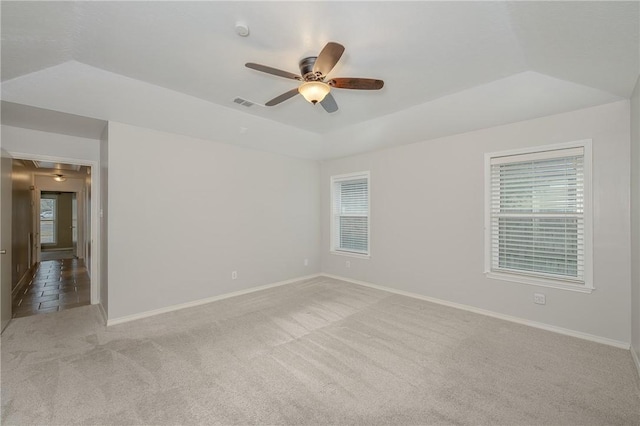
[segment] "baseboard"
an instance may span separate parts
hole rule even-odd
[[[120,324],[161,314],[201,305],[246,294],[260,291],[292,283],[314,278],[321,276],[321,273],[298,277],[292,279],[264,285],[211,297],[174,305],[130,315],[112,319],[107,319],[106,325],[109,326]]]
[[[344,281],[359,285],[434,303],[524,325],[590,341],[628,350],[632,349],[629,343],[542,323],[491,311],[471,306],[448,301],[427,296],[416,293],[409,292],[367,282],[325,273],[317,273],[278,282],[220,295],[134,314],[109,320],[102,304],[98,304],[102,316],[107,326],[111,326],[170,312],[210,303],[221,300],[252,293],[321,276]],[[635,351],[631,350],[634,361],[640,376],[640,359]]]
[[[73,247],[69,247],[63,248],[65,247],[62,247],[58,248],[50,248],[42,249],[41,252],[47,252],[64,251],[68,251],[73,250]]]
[[[638,352],[635,348],[631,347],[630,349],[638,374],[639,379],[640,377],[640,358],[638,354]]]
[[[12,299],[23,289],[25,285],[29,280],[29,279],[33,277],[37,264],[35,264],[28,268],[19,280],[16,286],[12,291]]]
[[[99,309],[103,322],[103,324],[108,325],[107,316],[107,314],[101,302],[97,303]]]
[[[448,301],[405,291],[339,276],[335,275],[322,273],[321,275],[326,277],[344,281],[363,286],[401,295],[434,303],[467,311],[528,326],[578,338],[619,348],[629,350],[631,345],[629,343],[568,329],[499,313],[471,306]],[[638,366],[638,361],[636,357],[636,363]]]

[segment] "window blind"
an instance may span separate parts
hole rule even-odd
[[[334,238],[333,245],[334,250],[351,252],[363,254],[367,254],[369,249],[369,183],[368,176],[360,177],[356,176],[351,178],[333,179],[333,234]]]
[[[584,284],[585,280],[584,152],[583,148],[567,149],[495,158],[491,159],[490,181],[491,249],[491,270],[496,271],[506,271],[571,281],[575,284]]]

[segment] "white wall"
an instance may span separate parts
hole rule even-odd
[[[113,320],[126,316],[319,272],[319,163],[197,139],[110,122],[108,140],[108,317]],[[238,280],[232,280],[230,273],[238,271]],[[309,267],[302,264],[305,258],[309,259]]]
[[[98,256],[100,260],[97,275],[100,276],[100,303],[104,311],[104,315],[108,315],[109,300],[108,299],[109,294],[108,267],[108,242],[109,238],[108,227],[108,210],[109,203],[108,196],[109,184],[108,161],[108,143],[109,127],[107,126],[103,132],[99,143],[101,184],[98,196],[100,201],[99,206],[99,216],[100,248]]]
[[[322,272],[385,286],[584,333],[628,344],[630,340],[629,160],[629,101],[615,103],[374,152],[323,162],[321,178],[322,212]],[[488,279],[483,275],[484,243],[484,156],[486,152],[572,141],[593,138],[594,214],[594,293],[587,294]],[[366,170],[371,171],[371,259],[349,258],[329,253],[329,183],[331,175]],[[533,304],[533,292],[546,293],[548,303],[543,306]],[[350,260],[351,267],[346,269],[345,260]]]
[[[12,153],[23,153],[44,156],[60,157],[70,159],[74,159],[82,162],[87,160],[92,161],[99,161],[99,140],[59,134],[3,125],[1,127],[2,146],[8,151]]]
[[[84,211],[84,217],[83,219],[85,224],[84,241],[83,240],[84,247],[85,265],[90,276],[93,276],[92,254],[93,250],[92,234],[92,186],[91,188],[92,177],[90,173],[85,176],[84,183],[85,195],[84,202],[86,207]],[[99,194],[95,195],[99,198]]]
[[[631,280],[631,309],[632,313],[631,324],[631,338],[632,350],[635,354],[634,358],[640,375],[640,77],[639,77],[634,90],[631,100],[631,257],[632,273]]]

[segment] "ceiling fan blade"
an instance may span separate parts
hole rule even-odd
[[[363,78],[333,78],[327,83],[332,87],[344,89],[371,90],[377,90],[381,89],[384,85],[384,81],[382,80]]]
[[[324,76],[328,75],[328,74],[334,67],[339,60],[343,53],[345,49],[341,44],[333,42],[329,42],[322,50],[318,56],[315,63],[314,68],[314,72],[320,72]]]
[[[274,106],[278,104],[291,98],[299,93],[297,88],[295,88],[282,94],[272,99],[265,104],[267,106]]]
[[[338,107],[334,97],[333,97],[331,93],[328,93],[325,97],[320,103],[325,110],[329,113],[332,113],[338,110]]]
[[[302,77],[296,74],[274,68],[267,66],[255,63],[246,63],[245,66],[252,69],[274,75],[282,77],[301,81]]]

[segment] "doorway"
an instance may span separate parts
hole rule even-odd
[[[12,192],[14,201],[12,227],[12,249],[15,261],[12,270],[22,272],[12,280],[12,318],[62,310],[97,302],[97,289],[91,279],[95,259],[91,259],[92,223],[96,216],[93,210],[97,200],[91,200],[92,172],[93,167],[62,162],[17,158],[14,154]]]

